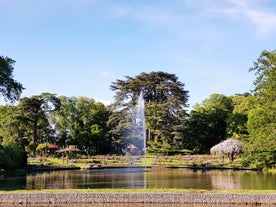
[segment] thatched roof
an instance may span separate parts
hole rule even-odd
[[[233,139],[228,139],[214,146],[210,149],[210,153],[213,154],[235,154],[237,155],[241,153],[242,151],[242,143],[240,141]]]
[[[126,152],[124,153],[128,153],[132,155],[140,155],[141,153],[141,152],[135,145],[131,144],[127,146],[124,151]]]
[[[59,153],[64,152],[78,152],[82,151],[75,146],[75,145],[69,145],[67,148],[61,149],[56,152],[61,152]]]

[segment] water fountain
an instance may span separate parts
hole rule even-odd
[[[137,131],[136,131],[138,136],[139,136],[142,141],[141,148],[141,153],[142,155],[146,155],[146,133],[145,116],[145,102],[143,96],[143,91],[141,91],[137,101],[136,108],[136,120],[135,120],[137,127]]]
[[[131,112],[131,116],[132,116],[130,125],[131,125],[126,136],[126,142],[127,146],[124,150],[125,154],[132,155],[145,155],[146,153],[146,136],[145,115],[145,105],[143,97],[143,92],[141,91],[136,104],[133,108]]]
[[[145,102],[143,98],[143,92],[141,91],[138,98],[135,106],[131,111],[132,116],[131,120],[131,127],[129,131],[127,132],[129,133],[127,137],[126,136],[126,141],[127,145],[124,151],[125,153],[128,157],[128,162],[129,166],[145,166],[146,146],[146,136],[145,115]],[[143,156],[145,157],[140,157]]]

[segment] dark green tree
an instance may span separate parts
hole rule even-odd
[[[221,94],[212,94],[209,98],[204,100],[201,104],[195,104],[194,109],[190,112],[190,116],[183,130],[184,135],[184,144],[185,148],[192,150],[196,153],[209,153],[210,148],[215,145],[227,138],[227,120],[232,112],[233,110],[233,106],[231,98]]]
[[[26,136],[31,139],[30,142],[31,151],[34,153],[37,146],[40,143],[48,141],[51,136],[52,130],[50,124],[48,120],[48,116],[50,112],[55,110],[59,110],[60,106],[60,101],[54,94],[48,93],[43,93],[40,95],[36,95],[29,98],[25,97],[25,98],[20,99],[18,107],[19,113],[18,117],[22,123],[26,124],[25,132]]]
[[[13,73],[13,69],[14,71],[13,65],[15,62],[15,61],[8,57],[6,57],[0,56],[0,92],[6,100],[8,100],[12,102],[19,99],[20,95],[21,94],[23,89],[24,89],[22,84],[15,80],[14,81]]]
[[[22,131],[21,129],[21,125],[16,115],[17,107],[15,106],[0,106],[0,169],[20,168],[26,166],[27,162],[27,156],[25,150],[25,144]]]
[[[102,103],[98,103],[93,99],[82,97],[77,98],[73,97],[66,97],[62,96],[64,97],[60,97],[61,103],[61,110],[51,113],[51,120],[54,125],[57,132],[57,136],[58,144],[62,146],[70,145],[74,145],[92,155],[99,154],[107,154],[112,152],[112,142],[107,125],[107,121],[111,112]]]
[[[132,118],[133,108],[136,104],[139,95],[142,90],[143,94],[143,97],[145,101],[145,106],[147,134],[147,141],[151,146],[156,145],[160,146],[165,145],[172,149],[178,149],[182,148],[179,130],[183,123],[187,115],[185,109],[187,107],[188,95],[188,91],[184,90],[184,84],[179,81],[176,75],[158,71],[160,72],[142,73],[134,77],[125,76],[126,80],[118,80],[111,85],[111,90],[116,91],[115,102],[113,106],[113,110],[116,111],[111,117],[113,129],[114,135],[123,148],[127,144],[123,141],[128,139],[131,133],[126,133],[131,125],[130,123]]]

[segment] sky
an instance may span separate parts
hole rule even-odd
[[[196,103],[200,103],[214,93],[219,93],[229,96],[239,93],[248,92],[253,89],[254,73],[248,71],[263,50],[271,51],[275,49],[276,41],[276,0],[270,0],[0,0],[0,17],[1,21],[0,44],[0,55],[9,57],[15,60],[13,78],[22,83],[25,89],[20,97],[28,97],[46,92],[72,97],[86,96],[106,104],[114,101],[115,92],[110,90],[110,84],[118,79],[125,80],[125,76],[135,77],[143,72],[162,71],[175,74],[180,82],[185,84],[184,89],[189,91],[189,99],[188,103],[191,107]]]

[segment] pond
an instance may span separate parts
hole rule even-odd
[[[160,188],[187,189],[205,189],[209,190],[218,189],[248,189],[263,190],[276,189],[276,175],[253,171],[214,170],[194,170],[183,168],[154,168],[150,169],[128,168],[115,168],[113,169],[72,170],[62,171],[39,172],[27,174],[23,172],[10,172],[6,173],[2,172],[0,175],[0,190],[14,190],[25,189],[29,190],[52,189],[93,189],[108,188],[117,189],[121,188],[128,189],[138,189],[149,188],[147,189]]]

